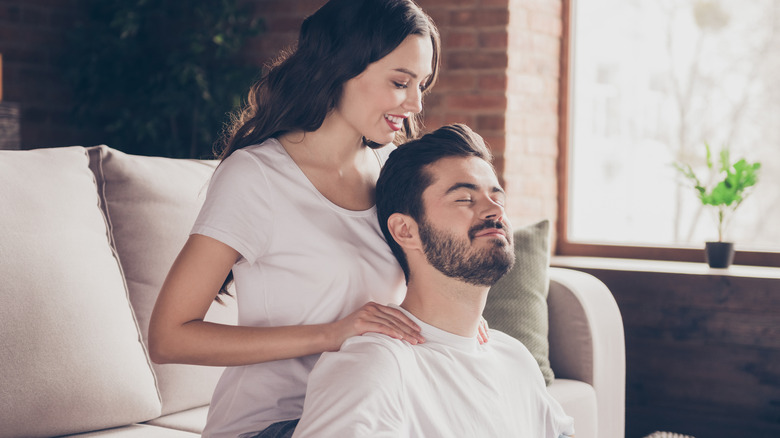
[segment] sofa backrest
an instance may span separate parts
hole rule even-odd
[[[204,197],[216,161],[182,160],[128,155],[105,146],[86,148],[76,146],[25,151],[0,151],[0,311],[0,437],[37,437],[72,434],[151,420],[158,416],[208,404],[222,368],[181,365],[159,365],[149,362],[146,345],[149,318],[159,289],[176,255],[185,242]],[[234,300],[227,298],[225,306],[214,303],[206,319],[235,325],[237,313]]]
[[[216,161],[176,159],[130,155],[105,146],[89,147],[90,167],[95,175],[102,208],[108,223],[113,245],[117,252],[127,285],[130,299],[145,346],[147,341],[149,320],[158,293],[170,267],[186,240],[205,196],[208,182],[216,166]],[[172,364],[160,365],[152,363],[161,396],[163,415],[208,404],[223,368]],[[214,302],[207,316],[207,320],[235,325],[237,313],[234,300],[226,297],[224,306]]]

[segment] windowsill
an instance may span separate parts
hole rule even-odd
[[[550,266],[568,268],[576,268],[642,272],[664,273],[694,275],[719,276],[777,279],[780,279],[780,268],[759,266],[733,265],[728,268],[722,269],[711,268],[705,263],[630,259],[618,258],[574,256],[552,256]]]

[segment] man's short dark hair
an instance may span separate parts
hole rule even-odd
[[[422,199],[422,192],[433,183],[432,176],[426,167],[444,158],[451,157],[478,157],[492,165],[492,155],[481,137],[464,124],[453,124],[444,126],[415,140],[410,141],[400,146],[391,153],[381,172],[376,186],[377,213],[381,229],[394,254],[401,266],[408,282],[409,278],[409,266],[404,252],[389,232],[387,221],[394,212],[408,215],[420,224],[425,214]]]

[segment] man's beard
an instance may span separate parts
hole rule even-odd
[[[434,267],[448,277],[458,279],[470,284],[481,286],[491,286],[512,268],[515,258],[512,242],[512,232],[501,223],[493,221],[486,221],[469,229],[468,240],[435,228],[424,219],[419,227],[420,237],[427,260]],[[476,250],[471,247],[476,233],[484,228],[494,228],[503,229],[507,235],[507,243],[496,237],[487,248]]]

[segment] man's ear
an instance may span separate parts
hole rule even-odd
[[[389,231],[395,241],[404,249],[408,250],[418,248],[421,246],[419,238],[418,227],[417,223],[411,216],[400,213],[393,213],[388,219],[387,223]]]

